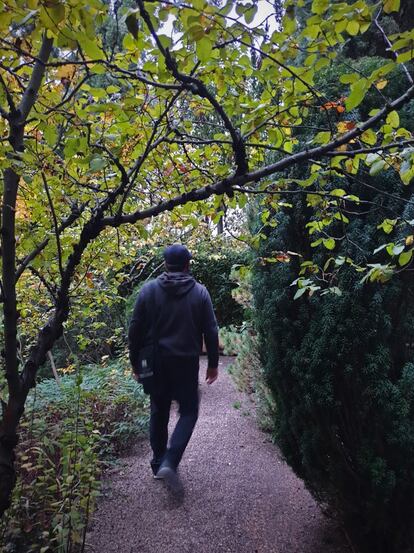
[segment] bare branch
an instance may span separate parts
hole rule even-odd
[[[372,153],[389,150],[394,148],[398,148],[401,152],[401,148],[406,147],[404,146],[414,145],[414,139],[406,140],[373,147],[369,148],[364,148],[352,150],[340,151],[326,152],[323,156],[334,157],[354,157],[358,155]]]
[[[48,244],[51,238],[46,238],[25,257],[17,268],[15,275],[15,282],[19,279],[25,270],[29,265],[44,249]],[[64,219],[58,228],[58,233],[59,235],[74,222],[80,217],[86,205],[80,206],[74,205],[70,214],[66,219]]]
[[[183,88],[182,85],[169,84],[165,83],[160,83],[146,78],[139,72],[135,73],[133,73],[133,77],[145,84],[159,88],[169,90],[179,90]]]
[[[63,274],[62,255],[62,251],[60,239],[59,228],[57,220],[56,214],[53,203],[49,188],[48,186],[46,176],[42,170],[42,178],[44,185],[50,208],[52,216],[55,234],[57,248],[58,258],[58,262],[59,270],[61,275]]]
[[[60,387],[61,385],[61,381],[58,373],[56,367],[53,356],[51,351],[49,349],[48,354],[48,356],[51,366],[54,377],[58,386]]]
[[[380,32],[388,48],[387,48],[392,54],[395,60],[397,60],[398,56],[397,52],[393,51],[392,44],[389,39],[385,31],[379,22],[379,18],[382,12],[381,8],[374,20],[376,26]],[[414,83],[413,79],[407,67],[404,63],[400,63],[401,66],[410,84],[413,85]]]
[[[36,100],[38,92],[42,82],[46,67],[46,64],[51,52],[53,43],[53,38],[49,38],[45,36],[42,43],[38,57],[33,69],[30,81],[24,93],[20,103],[17,109],[20,113],[21,121],[25,121]]]
[[[51,285],[39,271],[32,266],[27,267],[33,275],[36,276],[43,285],[48,291],[54,302],[56,301],[56,291],[52,285]]]
[[[175,60],[168,49],[163,46],[155,30],[148,13],[145,8],[143,0],[137,0],[141,15],[144,20],[160,51],[165,59],[166,65],[176,79],[181,82],[186,89],[201,97],[208,100],[222,120],[232,139],[232,143],[235,159],[237,169],[236,174],[245,174],[248,170],[248,166],[246,150],[240,131],[235,129],[230,119],[224,109],[218,102],[215,97],[201,80],[189,75],[185,75],[179,71]]]

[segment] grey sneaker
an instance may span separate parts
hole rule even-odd
[[[176,471],[172,467],[167,464],[162,464],[155,477],[157,479],[162,479],[171,493],[176,496],[180,496],[184,494],[184,489],[181,481]]]

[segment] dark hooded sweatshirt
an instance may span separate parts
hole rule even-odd
[[[189,273],[177,272],[165,272],[155,280],[146,283],[140,291],[136,301],[128,333],[128,341],[132,366],[136,367],[139,349],[152,342],[153,332],[153,326],[156,325],[159,351],[163,355],[191,357],[199,356],[201,352],[203,336],[207,350],[209,367],[214,368],[218,366],[219,351],[218,346],[218,329],[210,296],[206,288],[195,280]]]

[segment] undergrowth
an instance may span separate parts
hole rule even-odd
[[[276,409],[276,405],[269,389],[265,381],[264,375],[259,357],[258,350],[257,338],[250,325],[248,323],[240,328],[232,326],[220,330],[220,340],[223,347],[223,353],[226,355],[232,355],[236,356],[233,362],[229,367],[229,372],[233,378],[239,390],[246,393],[253,399],[256,409],[258,423],[261,429],[267,432],[272,432],[274,427],[274,420]]]
[[[32,393],[21,426],[19,444],[17,450],[16,467],[19,479],[15,489],[11,505],[0,524],[0,538],[4,553],[75,553],[84,549],[87,524],[99,493],[100,479],[103,469],[113,462],[115,458],[131,444],[131,439],[144,431],[147,425],[146,399],[141,389],[131,377],[130,370],[126,359],[120,359],[105,366],[89,366],[61,378],[60,386],[55,380],[42,380]]]

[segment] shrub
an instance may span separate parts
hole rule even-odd
[[[90,366],[84,368],[76,374],[64,375],[59,387],[55,380],[45,380],[39,384],[33,393],[21,428],[17,457],[19,480],[14,493],[12,505],[1,522],[0,531],[6,552],[57,552],[76,551],[83,542],[89,517],[99,491],[99,481],[102,471],[114,457],[129,446],[133,437],[143,432],[147,425],[146,400],[140,388],[131,377],[129,364],[121,359],[105,367]]]
[[[245,250],[233,250],[229,248],[224,248],[215,252],[204,250],[199,251],[195,257],[191,269],[192,273],[197,280],[206,286],[210,293],[216,314],[219,326],[240,325],[244,319],[244,309],[233,297],[232,292],[237,286],[232,277],[232,270],[235,265],[245,263],[247,254]]]
[[[224,348],[223,353],[226,355],[236,355],[235,359],[229,367],[229,371],[233,378],[239,390],[248,394],[255,404],[256,416],[259,425],[262,430],[269,432],[273,429],[273,422],[275,415],[276,407],[275,402],[270,390],[265,381],[262,366],[259,358],[257,337],[252,330],[250,325],[241,328],[231,327],[222,329],[220,333],[220,339]]]
[[[244,308],[233,299],[232,292],[237,286],[232,277],[232,269],[235,265],[244,263],[247,255],[246,250],[232,249],[228,246],[224,247],[219,240],[214,248],[212,244],[199,246],[199,248],[193,251],[194,258],[191,265],[191,272],[197,280],[207,287],[211,296],[219,326],[225,326],[234,324],[238,325],[242,323],[244,316]],[[148,266],[147,270],[141,272],[141,279],[137,282],[133,292],[126,300],[126,325],[128,324],[130,315],[138,292],[144,281],[149,278],[153,278],[161,274],[164,269],[162,261],[162,251],[161,249]]]
[[[351,269],[343,268],[336,283],[342,291],[341,297],[331,294],[293,299],[294,291],[290,285],[299,272],[296,261],[256,267],[253,287],[256,304],[256,323],[260,338],[260,352],[266,377],[278,407],[274,424],[275,436],[288,462],[318,499],[329,504],[342,515],[354,538],[368,551],[400,553],[411,549],[414,542],[412,522],[414,513],[414,367],[412,363],[413,325],[414,321],[413,284],[407,275],[397,276],[387,285],[375,284],[364,286],[360,283],[361,276]],[[278,215],[279,226],[271,233],[261,252],[264,257],[274,251],[296,250],[309,260],[310,255],[299,223],[306,205],[299,201],[291,211]],[[351,253],[348,244],[343,246],[351,257],[374,251],[380,237],[374,212],[356,222],[348,230],[350,240],[357,245]]]
[[[273,423],[275,436],[286,459],[317,499],[330,505],[344,520],[351,535],[361,548],[370,553],[399,553],[412,550],[414,545],[413,519],[414,515],[414,369],[413,360],[414,286],[408,272],[398,274],[387,284],[361,284],[362,275],[344,261],[348,258],[364,267],[380,244],[400,240],[398,226],[386,236],[380,227],[385,217],[401,217],[409,222],[413,216],[412,194],[390,170],[372,177],[361,167],[358,175],[345,180],[332,172],[324,190],[346,187],[347,193],[357,195],[362,201],[356,206],[343,203],[344,212],[359,212],[346,226],[334,221],[325,231],[336,239],[333,252],[312,247],[311,243],[328,235],[317,231],[310,237],[305,225],[312,215],[311,197],[298,193],[291,208],[282,208],[268,217],[277,227],[266,231],[267,239],[260,247],[259,260],[254,271],[255,325],[259,335],[259,350],[266,379],[272,391],[277,407]],[[310,261],[314,264],[306,276],[322,287],[330,286],[342,295],[305,295],[294,301],[295,289],[290,286],[298,276],[301,261]],[[327,67],[323,81],[315,84],[330,97],[340,97],[343,91],[338,83],[338,65]],[[352,64],[362,72],[371,71],[386,62],[379,58],[363,58]],[[275,252],[296,252],[285,262],[265,263]],[[368,95],[358,110],[368,113],[372,108],[372,96]],[[407,124],[412,126],[409,115],[413,108],[413,102],[403,110],[402,116]],[[257,231],[264,225],[259,212],[251,225]],[[379,262],[391,260],[382,249],[374,260]],[[316,112],[306,124],[316,124],[322,115]],[[306,178],[308,167],[297,169],[297,177]],[[399,87],[401,80],[396,76],[391,81],[392,87]],[[345,262],[332,270],[336,258]]]

